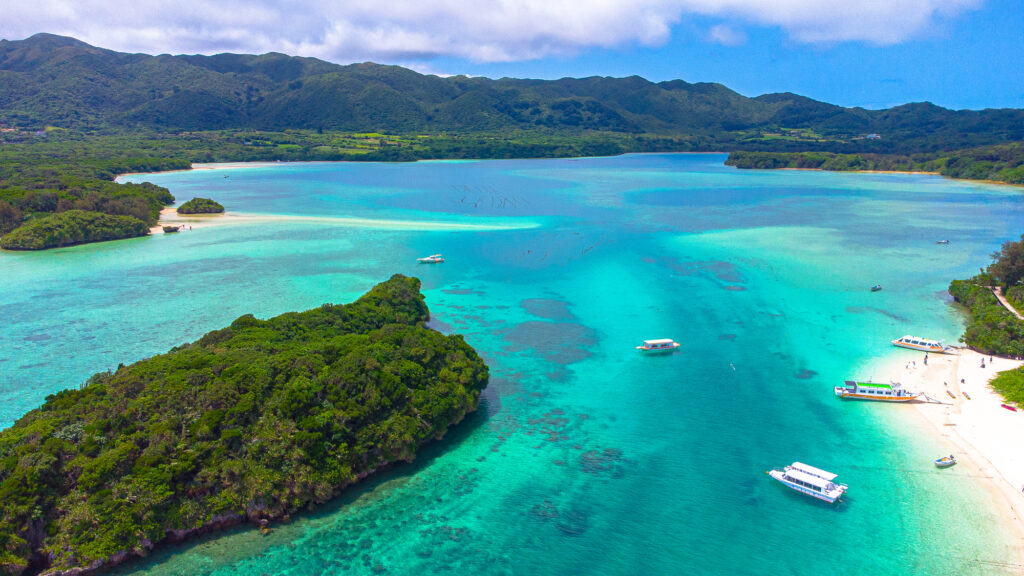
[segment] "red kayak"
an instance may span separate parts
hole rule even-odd
[[[1017,408],[1013,406],[1005,404],[1001,404],[1002,407],[1011,411],[1017,411]]]

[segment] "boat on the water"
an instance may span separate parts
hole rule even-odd
[[[906,335],[890,342],[896,346],[920,351],[938,353],[954,353],[956,349],[949,346],[944,346],[941,342],[924,338],[908,335]]]
[[[837,475],[799,462],[795,462],[791,465],[785,467],[781,470],[775,469],[767,471],[770,476],[792,489],[826,502],[833,503],[840,499],[849,487],[847,485],[833,482]]]
[[[875,284],[877,285],[872,286],[870,290],[873,292],[876,292],[882,290],[882,287],[883,286]]]
[[[949,240],[947,239],[944,239],[936,241],[936,244],[949,244]]]
[[[895,382],[888,384],[869,382],[848,381],[844,381],[844,386],[834,386],[835,395],[843,399],[852,399],[871,400],[889,402],[904,402],[914,400],[920,396],[921,392],[911,392],[903,388],[901,384]]]
[[[636,349],[647,352],[653,352],[674,350],[680,347],[680,344],[675,342],[671,339],[656,339],[652,340],[645,340],[641,346],[637,346]]]
[[[1002,407],[1008,410],[1016,412],[1017,410],[1017,408],[1013,406],[1006,404],[1001,404],[1001,408]]]
[[[953,455],[943,457],[939,458],[934,461],[935,465],[939,468],[945,468],[950,467],[958,463]]]
[[[418,263],[443,263],[445,260],[441,254],[434,254],[429,256],[416,259]]]

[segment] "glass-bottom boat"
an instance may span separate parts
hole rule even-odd
[[[904,402],[913,400],[922,395],[918,392],[911,392],[905,389],[898,383],[889,384],[866,382],[844,381],[844,386],[834,386],[835,395],[843,399],[855,399],[891,402]]]
[[[849,486],[832,481],[838,475],[799,462],[795,462],[781,470],[775,469],[766,472],[773,478],[790,488],[797,491],[829,503],[836,503],[845,493]]]

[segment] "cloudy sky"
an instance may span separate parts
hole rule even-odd
[[[5,0],[0,21],[0,38],[17,41],[40,31],[72,36],[98,46],[123,51],[157,53],[281,52],[343,63],[370,61],[403,65],[427,73],[544,78],[639,75],[654,81],[677,79],[722,83],[746,95],[788,91],[839,104],[879,108],[912,101],[929,101],[952,108],[1024,107],[1024,1],[1014,0],[224,0]]]

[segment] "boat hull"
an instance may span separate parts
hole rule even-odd
[[[934,347],[917,345],[896,341],[892,341],[892,345],[899,347],[924,352],[944,354],[951,353],[944,347]]]
[[[921,394],[917,394],[906,396],[898,396],[882,397],[874,395],[859,394],[855,393],[838,392],[835,394],[842,399],[859,400],[865,400],[881,402],[894,403],[908,402],[918,399]]]
[[[641,346],[637,346],[636,349],[646,353],[667,352],[673,351],[679,349],[681,345],[677,343],[671,346],[656,348],[652,348]]]

